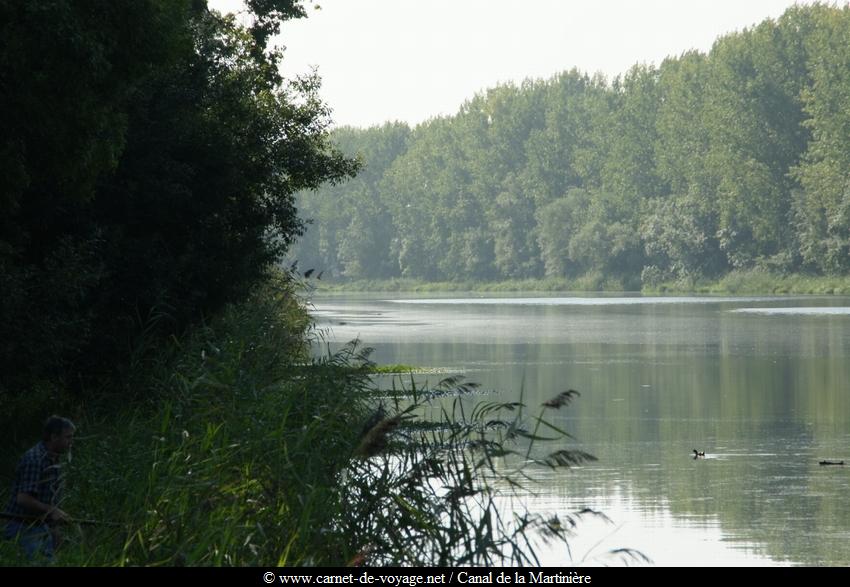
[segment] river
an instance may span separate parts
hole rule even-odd
[[[544,564],[606,564],[609,549],[625,547],[638,549],[658,565],[849,565],[850,553],[850,297],[644,297],[629,295],[492,296],[484,295],[349,294],[316,296],[313,309],[323,336],[333,348],[357,337],[374,349],[375,362],[410,364],[465,376],[502,399],[517,399],[522,388],[526,404],[538,405],[568,387],[583,395],[560,415],[558,422],[577,439],[568,446],[593,453],[599,460],[565,472],[539,471],[536,491],[523,499],[530,510],[564,513],[588,507],[604,512],[610,522],[592,516],[579,526],[570,550],[543,550]],[[847,466],[821,466],[820,460],[845,460]],[[705,458],[693,459],[693,448],[706,452]],[[425,375],[433,384],[444,375]]]

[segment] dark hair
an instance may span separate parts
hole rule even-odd
[[[46,421],[43,428],[43,439],[49,442],[54,435],[58,435],[67,429],[76,430],[76,426],[69,419],[55,415],[51,415]]]

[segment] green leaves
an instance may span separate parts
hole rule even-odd
[[[556,277],[576,283],[639,285],[640,274],[651,280],[715,278],[731,270],[845,272],[850,266],[850,194],[847,102],[850,35],[849,9],[816,4],[789,8],[780,18],[719,38],[708,55],[692,51],[655,65],[637,65],[611,82],[571,70],[548,79],[498,86],[469,99],[454,116],[429,120],[411,131],[403,149],[394,149],[390,133],[380,149],[382,131],[346,129],[337,134],[348,150],[361,151],[370,174],[367,181],[303,196],[319,228],[317,236],[309,233],[294,255],[319,258],[334,278],[410,278],[453,281]]]
[[[843,274],[850,270],[850,144],[850,117],[846,105],[850,99],[850,74],[847,69],[850,62],[850,10],[846,6],[839,10],[829,10],[823,7],[813,13],[814,30],[806,40],[812,56],[808,69],[813,83],[802,94],[805,111],[811,117],[804,123],[813,136],[809,148],[799,166],[793,170],[803,189],[794,202],[794,219],[799,235],[802,256],[806,263],[826,273]]]
[[[205,3],[187,0],[14,2],[0,1],[0,74],[7,89],[0,96],[0,162],[11,180],[0,189],[0,280],[5,290],[0,299],[0,339],[18,341],[18,349],[0,345],[0,389],[13,386],[6,374],[17,373],[16,390],[36,376],[65,377],[82,384],[90,374],[119,371],[128,363],[126,342],[137,334],[135,317],[168,305],[171,319],[160,324],[156,336],[173,334],[245,296],[260,283],[304,228],[295,208],[294,193],[353,175],[359,164],[341,154],[328,140],[329,110],[319,98],[319,80],[314,75],[284,82],[277,72],[278,53],[267,51],[266,41],[283,20],[305,15],[299,1],[255,0],[247,3],[257,16],[251,30],[206,9]],[[32,365],[30,373],[11,365]],[[74,279],[65,279],[68,269],[74,268]]]

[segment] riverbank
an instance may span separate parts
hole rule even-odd
[[[430,282],[408,279],[362,280],[347,282],[316,282],[316,291],[325,293],[360,292],[412,292],[416,293],[441,292],[474,292],[487,293],[538,292],[544,293],[565,292],[615,292],[638,291],[644,294],[657,295],[698,293],[705,294],[828,294],[845,295],[850,294],[850,276],[816,276],[801,274],[784,275],[755,270],[747,271],[734,271],[716,280],[683,280],[662,282],[652,286],[646,286],[626,280],[592,275],[570,280],[561,278],[530,279],[487,282],[469,280],[457,281]]]
[[[549,518],[529,516],[520,529],[495,514],[498,492],[486,479],[506,478],[493,464],[516,457],[519,476],[532,449],[511,449],[517,438],[502,431],[532,429],[544,414],[516,411],[517,405],[491,402],[468,417],[464,411],[435,405],[443,398],[470,393],[475,387],[457,378],[447,378],[433,389],[420,389],[406,376],[389,390],[376,390],[372,374],[412,370],[408,365],[377,367],[369,361],[369,351],[353,343],[337,354],[316,359],[310,355],[311,323],[290,282],[262,288],[244,303],[230,307],[205,325],[155,348],[143,344],[122,389],[76,401],[66,398],[59,405],[49,392],[7,408],[5,415],[61,411],[79,425],[62,509],[93,524],[68,526],[55,563],[62,566],[342,566],[356,564],[422,566],[441,565],[532,564],[534,560],[525,536],[548,529]],[[20,421],[4,447],[3,490],[0,499],[7,500],[16,457],[37,440],[39,430]],[[558,451],[532,458],[531,465],[553,468],[578,464],[590,456],[563,450],[563,435],[553,435]],[[13,543],[0,540],[0,566],[39,565],[45,561],[26,561]],[[464,499],[447,499],[444,487],[462,496],[480,496],[485,509],[470,509]],[[442,419],[422,421],[421,414],[441,414]],[[496,521],[481,525],[482,515]]]
[[[471,280],[431,282],[413,279],[399,278],[368,280],[359,280],[344,282],[319,282],[315,284],[317,292],[483,292],[521,292],[598,291],[625,291],[629,289],[626,285],[631,285],[633,290],[640,284],[626,284],[619,280],[611,278],[605,280],[599,276],[585,276],[575,280],[556,278],[510,280],[492,282]]]
[[[280,566],[318,564],[342,565],[363,546],[336,527],[340,509],[338,475],[347,465],[370,407],[360,391],[366,379],[354,369],[340,369],[336,358],[309,364],[309,319],[289,284],[280,283],[260,290],[243,304],[232,306],[200,328],[155,349],[139,345],[138,358],[120,393],[98,394],[77,402],[66,401],[63,409],[79,426],[62,507],[76,517],[96,520],[93,525],[68,527],[56,563],[65,566]],[[30,564],[10,542],[1,541],[0,565]],[[35,443],[40,430],[32,429],[27,444]],[[43,404],[38,411],[49,413],[57,407]],[[11,454],[20,454],[23,444]]]
[[[734,271],[716,280],[699,280],[692,282],[664,282],[653,288],[644,288],[644,293],[696,293],[744,295],[759,294],[794,294],[845,295],[850,294],[850,276],[817,276],[801,274],[776,274],[763,271],[753,270],[749,271]]]

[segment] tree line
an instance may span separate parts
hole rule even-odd
[[[328,142],[329,109],[320,101],[316,77],[283,80],[277,71],[282,54],[267,43],[286,20],[306,16],[300,0],[246,0],[251,24],[243,26],[233,17],[210,11],[205,0],[57,0],[30,2],[0,0],[0,245],[0,392],[28,393],[41,382],[63,382],[76,389],[127,370],[143,336],[150,342],[200,323],[228,303],[241,300],[266,277],[303,228],[295,207],[296,192],[351,175],[357,166]]]
[[[708,53],[690,51],[656,65],[639,64],[612,80],[572,70],[547,79],[498,86],[472,97],[452,116],[435,118],[413,128],[400,122],[367,129],[341,128],[332,134],[341,151],[361,157],[363,171],[351,181],[300,193],[298,207],[311,224],[291,253],[301,263],[340,279],[416,278],[426,280],[498,280],[526,278],[600,276],[628,287],[722,275],[736,268],[821,274],[847,274],[850,263],[850,8],[821,4],[790,7],[780,18],[719,38]]]

